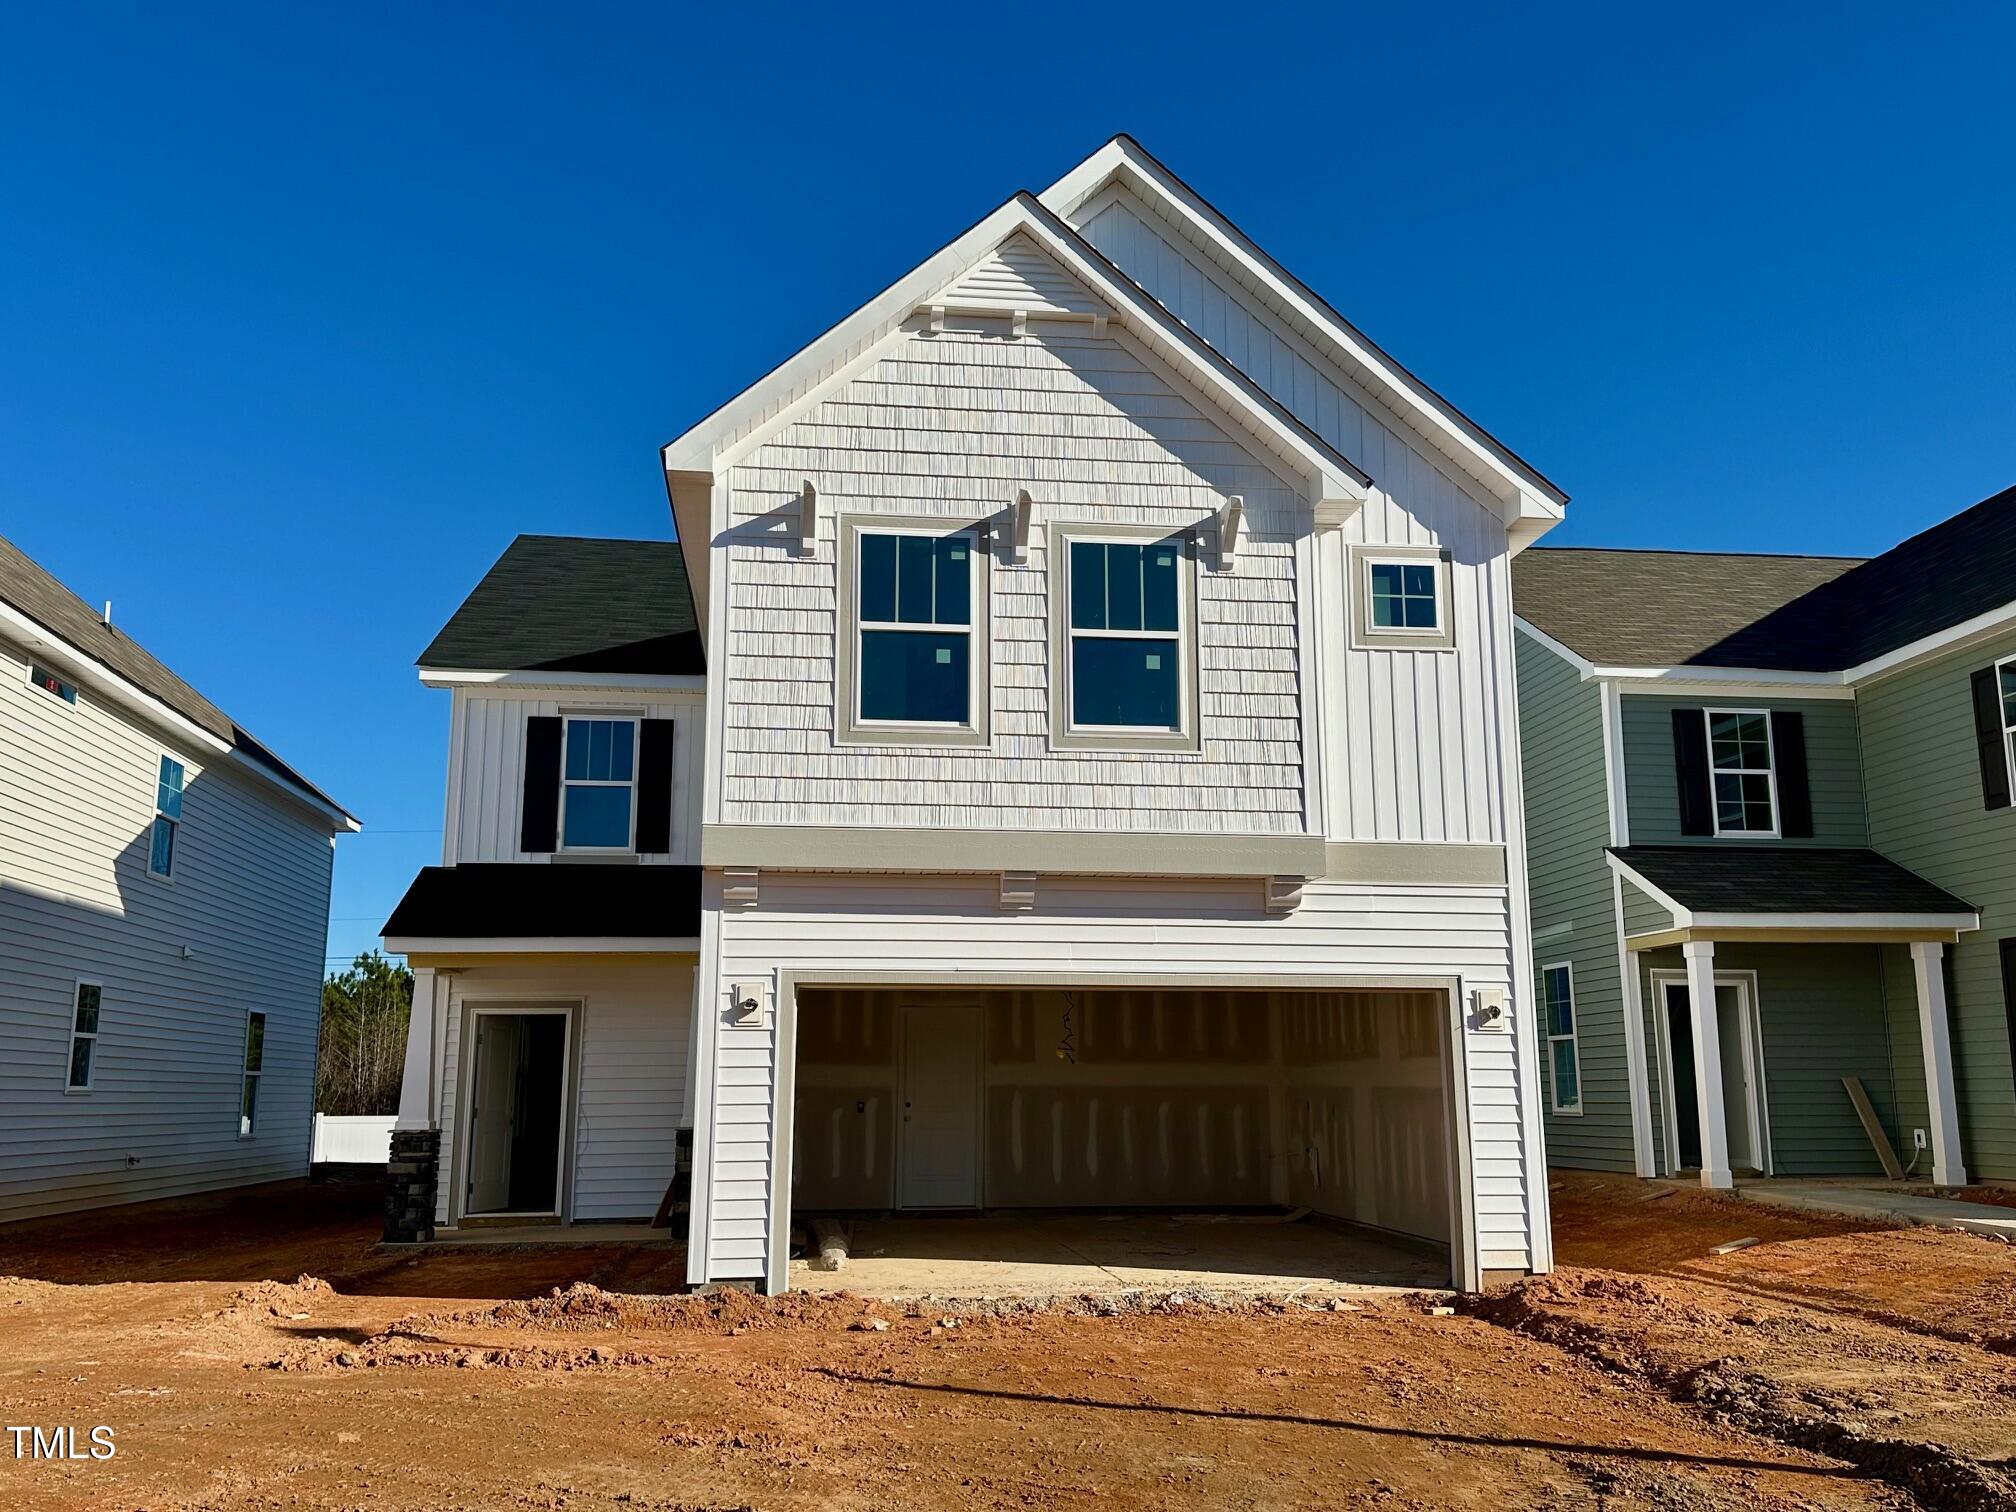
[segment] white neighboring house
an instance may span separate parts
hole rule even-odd
[[[698,616],[687,675],[572,671],[541,633],[423,677],[455,686],[446,871],[421,879],[388,933],[420,978],[394,1164],[438,1223],[495,1215],[640,1216],[655,1206],[691,1130],[689,1279],[783,1288],[794,1213],[1296,1205],[1446,1247],[1456,1282],[1550,1267],[1513,683],[1509,558],[1560,520],[1566,496],[1375,347],[1130,139],[1112,141],[1040,196],[1019,194],[663,450],[684,572],[631,545],[626,564]],[[633,607],[640,590],[574,583],[552,563],[476,617],[504,637],[551,592],[554,629]],[[647,772],[642,730],[670,718],[672,755]],[[622,826],[647,803],[670,824],[644,848]],[[585,846],[552,820],[583,804]],[[645,885],[649,863],[693,883]]]
[[[0,538],[0,1220],[306,1175],[334,836],[358,829],[355,819],[9,542]]]

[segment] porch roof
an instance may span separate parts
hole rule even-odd
[[[1978,927],[1978,914],[1970,904],[1878,852],[1865,847],[1702,845],[1613,846],[1608,852],[1612,867],[1673,916],[1668,929],[1632,936],[1639,948],[1682,937],[1753,936],[1768,930],[1793,938],[1801,934],[1907,938],[1946,936]]]
[[[450,950],[474,952],[675,950],[698,938],[700,913],[700,868],[691,865],[479,863],[422,868],[383,929],[388,950],[405,954],[434,954]]]

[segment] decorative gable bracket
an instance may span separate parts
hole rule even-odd
[[[1229,495],[1217,513],[1219,570],[1229,572],[1234,569],[1237,551],[1244,534],[1244,504],[1242,495]]]
[[[798,552],[802,555],[811,555],[816,551],[817,535],[817,491],[815,485],[808,479],[803,482],[800,498],[800,511],[798,525]]]
[[[1033,498],[1026,488],[1017,491],[1014,503],[1009,508],[1008,543],[1013,563],[1020,565],[1027,564],[1030,537],[1033,525]]]

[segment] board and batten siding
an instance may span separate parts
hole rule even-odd
[[[1512,633],[1507,539],[1502,525],[1475,486],[1432,457],[1420,439],[1369,398],[1330,360],[1290,330],[1220,264],[1124,188],[1096,195],[1075,216],[1085,237],[1184,324],[1375,481],[1370,500],[1340,531],[1318,537],[1328,597],[1363,591],[1355,581],[1346,588],[1345,545],[1438,546],[1448,555],[1456,644],[1455,655],[1350,647],[1340,627],[1326,630],[1324,652],[1336,659],[1325,675],[1325,830],[1334,840],[1496,842],[1504,840],[1498,729],[1517,715],[1493,670]]]
[[[74,706],[30,685],[25,653],[0,644],[0,916],[0,1218],[18,1218],[304,1175],[309,1161],[310,1119],[332,859],[329,825],[234,770],[137,723],[81,687]],[[171,882],[147,872],[161,756],[183,763],[186,789]],[[101,1019],[90,1092],[66,1094],[76,980],[102,983]],[[247,1013],[268,1015],[255,1134],[237,1137]]]
[[[1536,1015],[1546,1012],[1537,974],[1548,965],[1571,963],[1582,1094],[1580,1114],[1555,1114],[1551,1096],[1542,1101],[1549,1164],[1575,1168],[1635,1172],[1630,1080],[1612,876],[1603,854],[1609,839],[1602,697],[1597,685],[1582,681],[1576,668],[1523,632],[1516,638],[1530,900],[1534,943]],[[1544,1023],[1540,1028],[1543,1081],[1553,1075]]]
[[[669,719],[673,721],[673,780],[671,852],[640,857],[640,864],[698,864],[704,742],[704,692],[655,689],[542,689],[519,686],[506,689],[457,687],[453,692],[443,863],[544,861],[520,849],[526,721],[533,716],[587,715]]]
[[[1294,540],[1306,532],[1307,509],[1292,488],[1160,376],[1128,342],[1059,326],[1013,341],[997,331],[906,332],[863,372],[753,450],[732,472],[726,657],[720,659],[726,706],[720,806],[728,823],[1280,833],[1305,831]],[[1010,564],[996,539],[990,568],[992,741],[985,749],[836,745],[837,594],[837,516],[858,513],[958,520],[1001,516],[1019,487],[1031,490],[1042,525],[1085,522],[1204,530],[1195,568],[1201,751],[1145,753],[1050,749],[1050,556],[1043,530],[1033,531],[1027,564]],[[1250,533],[1233,572],[1216,571],[1213,514],[1228,493],[1244,496]],[[775,526],[809,477],[819,489],[818,551],[804,556]]]
[[[1622,697],[1622,734],[1631,840],[1635,844],[1746,844],[1851,847],[1871,844],[1864,809],[1856,705],[1848,700],[1763,698],[1740,694],[1714,699],[1631,693]],[[1797,712],[1803,716],[1814,834],[1810,839],[1735,840],[1682,834],[1672,718],[1673,710],[1712,708]]]
[[[2011,1031],[1998,953],[2001,940],[2016,935],[2016,808],[1985,809],[1975,743],[1970,682],[1973,672],[2016,654],[2016,632],[1881,678],[1858,689],[1864,778],[1867,788],[1870,841],[1879,851],[1954,893],[1981,912],[1981,927],[1952,947],[1954,1061],[1963,1151],[1970,1176],[2016,1180],[2016,1081],[2012,1081]],[[1915,1045],[1915,986],[1894,1017],[1910,1017]],[[1901,986],[1910,982],[1908,957],[1893,968],[1888,980]],[[1922,1107],[1922,1068],[1912,1084]]]
[[[1257,881],[1043,877],[1033,912],[1002,913],[995,876],[875,876],[764,872],[758,908],[721,911],[719,873],[708,874],[704,907],[719,939],[704,942],[699,1022],[711,1036],[713,1111],[696,1144],[696,1204],[707,1204],[696,1279],[747,1278],[765,1273],[773,1182],[788,1179],[788,1160],[774,1160],[777,1015],[772,1011],[759,1028],[730,1025],[726,1012],[736,982],[774,984],[777,972],[879,971],[934,972],[949,987],[988,971],[1052,974],[1060,985],[1153,985],[1174,973],[1279,976],[1456,977],[1464,987],[1511,986],[1511,926],[1504,888],[1377,888],[1311,883],[1293,915],[1267,917]],[[1530,1267],[1527,1168],[1515,1037],[1470,1032],[1464,1036],[1480,1265],[1486,1269]]]
[[[447,993],[440,1113],[442,1175],[435,1219],[445,1226],[461,1213],[456,1197],[467,1179],[467,1132],[458,1116],[465,1086],[469,1004],[544,1001],[577,1004],[568,1105],[571,1111],[568,1216],[577,1222],[647,1217],[655,1212],[675,1172],[677,1131],[688,1118],[685,1105],[693,994],[693,966],[678,962],[627,963],[602,957],[562,965],[484,966],[458,970]]]

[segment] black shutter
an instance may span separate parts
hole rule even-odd
[[[665,854],[671,850],[673,721],[668,719],[644,719],[641,726],[640,738],[636,849],[641,854]]]
[[[549,853],[557,850],[561,764],[562,720],[555,716],[531,716],[527,722],[521,826],[521,850],[530,853]]]
[[[1802,713],[1795,711],[1775,710],[1769,715],[1779,810],[1780,835],[1786,838],[1810,838],[1814,835],[1807,752]]]
[[[2012,798],[1997,669],[1992,667],[1975,672],[1972,679],[1974,717],[1985,808],[1992,810],[2011,806]]]
[[[1681,833],[1691,836],[1710,836],[1714,835],[1713,796],[1708,762],[1705,711],[1696,707],[1672,710],[1672,721]]]
[[[2016,1046],[2016,935],[1999,940],[1999,954],[2006,1019],[2011,1044]],[[1945,953],[1945,958],[1950,964],[1955,952],[1950,948]],[[1958,1001],[1949,996],[1949,1004]]]

